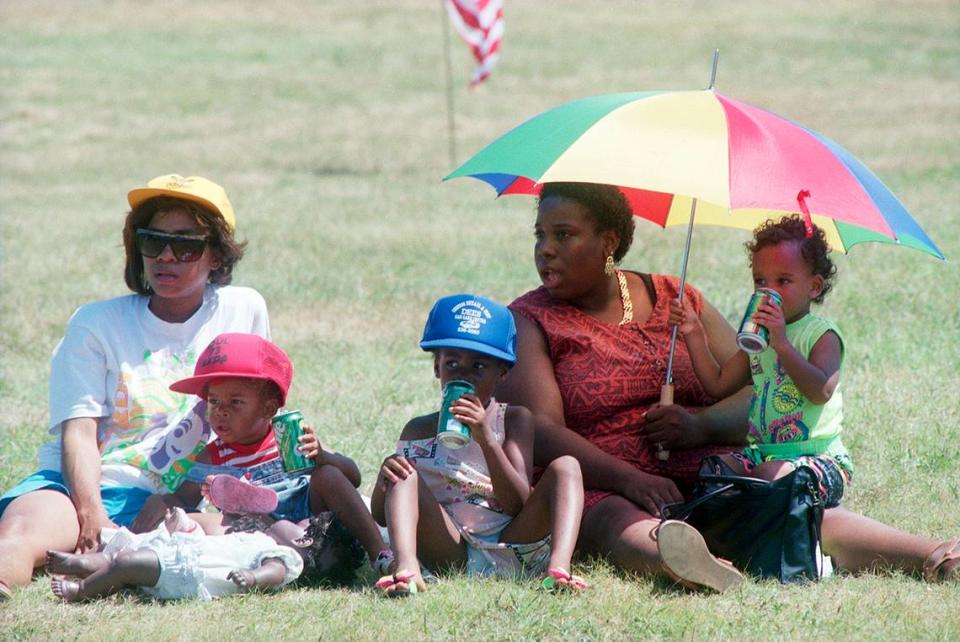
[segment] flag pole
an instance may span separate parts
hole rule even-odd
[[[441,16],[443,24],[443,40],[445,73],[447,117],[449,166],[455,168],[457,155],[456,146],[456,132],[454,102],[450,37],[450,23],[445,2],[441,2]]]
[[[666,378],[661,390],[660,399],[660,405],[672,405],[674,401],[674,390],[672,374],[673,370],[673,362],[679,326],[675,325],[672,329],[669,351]],[[678,299],[682,304],[690,249],[698,199],[694,197],[691,203],[690,213],[687,234],[684,248],[680,278]],[[719,55],[719,48],[715,48],[713,59],[712,70],[708,90],[713,91],[716,79]],[[657,459],[667,460],[670,454],[670,450],[664,449],[659,443],[655,446]]]

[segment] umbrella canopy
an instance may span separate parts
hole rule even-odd
[[[943,259],[942,253],[884,184],[849,152],[822,135],[775,114],[710,90],[625,93],[590,97],[570,102],[531,118],[488,145],[444,179],[468,176],[490,183],[500,194],[536,194],[541,183],[567,181],[611,184],[620,187],[637,215],[662,226],[689,223],[692,199],[697,199],[696,222],[751,229],[764,220],[800,210],[825,231],[832,248],[845,252],[853,245],[867,241],[887,242],[914,248]]]

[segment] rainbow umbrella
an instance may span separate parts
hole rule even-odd
[[[570,181],[618,185],[638,216],[663,226],[689,223],[689,214],[696,198],[696,223],[752,229],[765,219],[806,210],[811,221],[824,229],[832,249],[847,252],[851,246],[868,241],[891,243],[915,248],[942,259],[942,253],[884,184],[849,152],[822,135],[775,114],[709,90],[625,93],[590,97],[567,103],[529,119],[487,146],[443,179],[468,176],[488,182],[500,194],[537,194],[540,183]]]
[[[569,102],[531,118],[487,146],[443,179],[467,176],[488,182],[500,194],[536,194],[541,183],[572,181],[618,185],[637,215],[662,226],[689,224],[681,274],[681,293],[694,222],[751,229],[766,219],[798,211],[825,230],[831,248],[845,252],[858,243],[873,241],[911,247],[943,259],[942,253],[884,184],[850,153],[826,137],[778,115],[715,92],[712,80],[709,89],[692,91],[652,91],[595,96]],[[677,332],[673,334],[665,390],[672,384],[672,357]]]

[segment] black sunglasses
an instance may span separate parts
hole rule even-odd
[[[208,242],[208,236],[186,235],[172,234],[141,228],[136,231],[136,243],[138,251],[145,257],[156,258],[169,246],[174,256],[178,262],[197,262],[202,256]]]

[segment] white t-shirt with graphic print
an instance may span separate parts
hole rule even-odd
[[[270,329],[266,303],[256,290],[240,286],[207,286],[201,308],[185,323],[167,323],[148,310],[148,296],[128,295],[81,306],[70,319],[64,336],[52,353],[49,393],[50,432],[56,438],[39,449],[39,469],[61,471],[61,423],[70,418],[98,417],[98,444],[101,454],[103,484],[136,486],[152,492],[174,491],[198,454],[210,440],[211,430],[204,417],[204,402],[195,396],[172,392],[168,387],[174,381],[191,375],[198,356],[217,335],[226,332],[246,332],[269,338]]]

